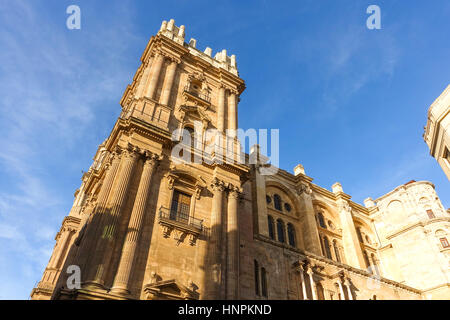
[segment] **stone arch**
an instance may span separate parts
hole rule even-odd
[[[340,223],[340,219],[338,213],[335,208],[322,201],[315,199],[312,201],[314,208],[314,209],[316,216],[319,211],[324,215],[326,226],[327,224],[327,229],[330,228],[335,232],[337,232],[337,230],[341,228]],[[333,223],[334,227],[333,229],[329,224],[329,221]]]
[[[360,228],[360,229],[362,233],[362,239],[364,243],[367,243],[367,238],[368,236],[370,240],[368,244],[372,245],[377,243],[374,230],[373,229],[367,222],[359,218],[355,217],[354,218],[354,223],[356,228]]]
[[[403,202],[397,199],[390,201],[388,205],[387,204],[387,209],[388,213],[392,215],[395,214],[403,214],[403,213],[405,210],[403,203]]]
[[[292,213],[295,217],[299,217],[300,207],[301,207],[298,199],[296,195],[285,185],[277,181],[273,180],[269,180],[267,181],[266,182],[266,190],[271,187],[277,189],[279,189],[281,193],[284,193],[292,204],[292,209],[291,213],[288,214],[292,215]]]

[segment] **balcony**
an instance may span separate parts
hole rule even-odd
[[[209,93],[205,94],[197,91],[191,88],[190,85],[186,85],[184,88],[184,89],[183,93],[189,97],[203,104],[210,105],[211,99]]]
[[[195,245],[197,239],[204,230],[203,220],[195,218],[191,216],[162,207],[159,210],[159,223],[163,228],[163,234],[165,238],[170,238],[172,234],[178,245],[188,236],[191,245]]]

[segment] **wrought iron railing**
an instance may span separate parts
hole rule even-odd
[[[189,85],[186,85],[184,88],[184,92],[186,92],[209,103],[210,103],[211,99],[209,93],[208,94],[204,94],[191,89]]]
[[[189,216],[189,214],[187,214],[177,211],[168,209],[168,208],[161,207],[159,211],[159,217],[161,220],[170,221],[175,221],[184,225],[193,227],[201,231],[203,230],[203,220]]]

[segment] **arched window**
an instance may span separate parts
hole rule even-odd
[[[257,261],[255,259],[254,261],[254,273],[255,289],[255,293],[258,297],[260,295],[259,280],[259,265]]]
[[[292,209],[289,203],[285,203],[284,206],[284,207],[287,212],[291,212]]]
[[[288,237],[289,245],[294,247],[296,246],[296,242],[295,240],[296,236],[295,234],[295,230],[294,226],[290,223],[288,223],[287,227]]]
[[[320,211],[318,214],[318,218],[319,226],[325,229],[327,228],[326,225],[324,217],[322,213]]]
[[[274,194],[273,198],[274,202],[274,208],[277,210],[282,211],[281,197],[277,194]]]
[[[320,236],[320,242],[322,253],[325,257],[325,251],[323,243],[323,238],[324,237]]]
[[[341,262],[341,258],[340,257],[338,245],[337,240],[333,240],[333,245],[336,258],[337,261],[340,262]]]
[[[278,219],[277,222],[277,231],[278,241],[282,243],[285,243],[285,229],[284,222],[280,219]]]
[[[328,239],[325,235],[324,239],[324,243],[325,255],[328,259],[332,259],[331,251],[330,248],[330,244]]]
[[[261,268],[261,288],[262,296],[264,297],[268,297],[267,282],[267,275],[266,270],[265,268]]]
[[[368,255],[366,251],[364,251],[363,254],[367,269],[368,269],[369,273],[373,274],[371,273],[373,273],[371,265],[369,259]]]
[[[268,227],[269,237],[273,240],[275,240],[274,227],[274,221],[273,217],[269,215],[268,218]]]

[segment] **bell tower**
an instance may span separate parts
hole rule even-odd
[[[245,88],[243,80],[239,78],[235,55],[228,56],[225,49],[212,56],[212,49],[208,47],[202,52],[196,46],[196,40],[192,39],[186,44],[185,39],[185,26],[176,27],[173,19],[168,22],[164,21],[157,35],[151,38],[141,58],[142,64],[135,74],[132,84],[128,86],[120,102],[123,109],[122,117],[126,119],[133,117],[170,132],[183,126],[190,121],[188,113],[197,113],[204,125],[214,127],[221,133],[225,133],[227,129],[236,130],[238,125],[237,117],[239,96]]]
[[[204,153],[207,130],[215,129],[222,140],[228,135],[237,142],[234,131],[238,128],[238,101],[246,86],[238,73],[235,55],[228,56],[225,49],[213,55],[209,46],[203,52],[196,47],[196,39],[185,42],[185,26],[175,26],[174,20],[163,22],[157,34],[150,39],[141,58],[142,63],[120,101],[122,111],[109,136],[100,146],[88,171],[83,175],[81,187],[76,191],[73,208],[64,220],[61,230],[57,235],[55,248],[41,280],[31,294],[33,299],[238,299],[238,265],[239,253],[238,214],[243,183],[250,169],[243,164],[219,162],[215,153]],[[180,129],[194,129],[198,144],[192,147],[193,152],[200,155],[201,162],[174,161],[172,150],[181,140]]]

